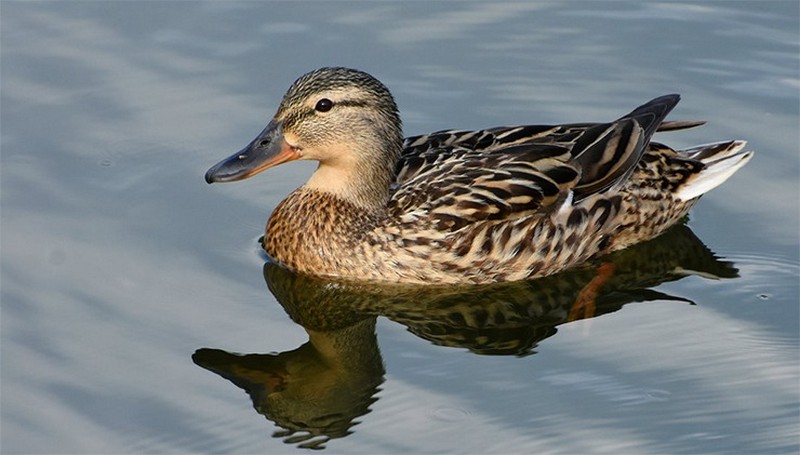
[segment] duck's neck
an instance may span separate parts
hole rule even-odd
[[[396,153],[391,153],[387,156],[386,152],[378,153],[354,153],[350,152],[336,153],[342,158],[321,163],[304,187],[308,189],[331,195],[356,206],[371,214],[377,214],[384,210],[390,194],[390,186],[394,178],[394,169],[399,153],[399,147],[392,147],[398,149]]]

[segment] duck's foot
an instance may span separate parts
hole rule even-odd
[[[584,319],[594,318],[597,304],[597,298],[602,288],[613,275],[615,267],[611,262],[602,264],[598,267],[596,276],[581,289],[569,313],[567,321],[569,322]]]

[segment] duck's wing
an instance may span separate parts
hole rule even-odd
[[[678,95],[668,95],[651,101],[613,122],[600,124],[538,125],[502,127],[476,131],[443,131],[423,136],[408,138],[396,169],[396,188],[389,202],[389,214],[406,223],[429,221],[438,229],[454,230],[476,221],[513,218],[547,212],[564,203],[571,203],[623,183],[631,173],[647,147],[650,138],[679,99]],[[697,122],[679,122],[669,126],[675,129],[695,126]]]
[[[402,171],[407,178],[413,176],[414,171],[420,169],[413,166],[407,167],[406,159],[421,155],[436,149],[445,149],[449,147],[462,147],[477,151],[487,151],[516,145],[550,143],[572,143],[589,129],[608,124],[592,123],[574,123],[559,125],[537,125],[503,126],[480,130],[443,130],[428,134],[409,137],[405,139],[401,159],[398,165],[398,171]],[[657,127],[656,132],[665,132],[686,129],[704,125],[706,121],[662,121]]]
[[[487,151],[455,146],[435,148],[420,154],[405,157],[398,174],[398,185],[389,202],[389,213],[403,223],[433,224],[438,230],[455,230],[475,221],[511,218],[543,210],[566,196],[579,180],[581,171],[570,160],[569,148],[547,144],[526,144]]]

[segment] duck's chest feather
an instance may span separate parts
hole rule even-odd
[[[268,222],[264,239],[264,249],[274,259],[297,271],[328,275],[337,275],[348,266],[359,253],[365,234],[375,226],[377,216],[341,199],[329,194],[305,188],[300,188],[292,193],[277,206]]]

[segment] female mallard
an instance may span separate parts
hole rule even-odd
[[[476,131],[446,131],[403,139],[397,106],[386,86],[365,72],[343,68],[322,68],[302,76],[290,87],[271,122],[247,147],[211,168],[206,175],[207,183],[241,180],[281,163],[299,159],[320,161],[310,180],[279,203],[268,222],[263,247],[273,259],[298,272],[346,279],[415,283],[480,283],[518,280],[548,275],[656,236],[683,217],[699,196],[723,182],[750,159],[753,152],[742,152],[745,141],[728,141],[677,151],[649,140],[655,132],[692,127],[702,122],[664,122],[665,115],[678,103],[679,95],[667,95],[654,99],[613,122],[505,127]]]

